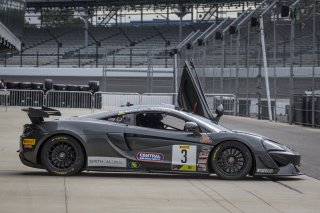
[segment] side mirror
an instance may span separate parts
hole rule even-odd
[[[193,134],[198,136],[199,135],[200,135],[199,131],[199,127],[198,124],[197,124],[194,122],[186,122],[184,127],[185,131],[190,132],[194,133]]]
[[[222,116],[223,116],[224,112],[223,106],[221,103],[217,108],[215,112],[216,112],[217,116],[216,117],[217,124]]]

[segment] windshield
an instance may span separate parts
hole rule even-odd
[[[194,114],[186,112],[181,112],[184,114],[190,117],[198,123],[202,123],[200,124],[205,127],[205,128],[214,132],[231,132],[233,131],[227,128],[221,125],[217,124],[210,120],[204,117]]]

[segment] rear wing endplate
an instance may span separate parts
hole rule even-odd
[[[30,119],[32,123],[32,124],[36,124],[44,121],[43,117],[44,118],[48,118],[50,116],[61,116],[61,112],[59,111],[48,107],[42,106],[42,108],[41,109],[31,108],[26,108],[22,109],[22,111],[27,112],[28,116]]]

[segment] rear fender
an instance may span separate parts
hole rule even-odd
[[[84,141],[86,141],[82,137],[78,135],[73,133],[72,131],[64,130],[60,130],[58,131],[50,132],[50,133],[46,135],[37,143],[37,147],[35,149],[35,153],[37,153],[35,157],[34,162],[41,163],[40,157],[41,155],[41,150],[45,142],[50,138],[56,135],[66,135],[70,136],[74,138],[78,141],[79,141],[84,151],[86,157],[86,145]]]

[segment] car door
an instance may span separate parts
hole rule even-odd
[[[134,154],[137,161],[145,168],[149,170],[180,171],[196,171],[197,158],[198,154],[198,147],[197,147],[201,137],[189,132],[183,131],[183,127],[180,127],[187,121],[177,115],[161,112],[147,112],[150,113],[165,115],[168,123],[169,118],[174,122],[180,121],[180,126],[176,129],[166,126],[166,129],[160,127],[156,125],[157,122],[153,121],[153,126],[141,125],[137,122],[136,126],[127,126],[125,129],[125,138],[128,145]],[[140,115],[137,113],[136,118]]]
[[[204,117],[211,120],[215,121],[215,119],[210,109],[205,97],[200,81],[194,66],[193,63],[190,63],[186,60],[183,70],[181,78],[179,90],[178,95],[178,107],[179,107],[185,111],[194,113]]]

